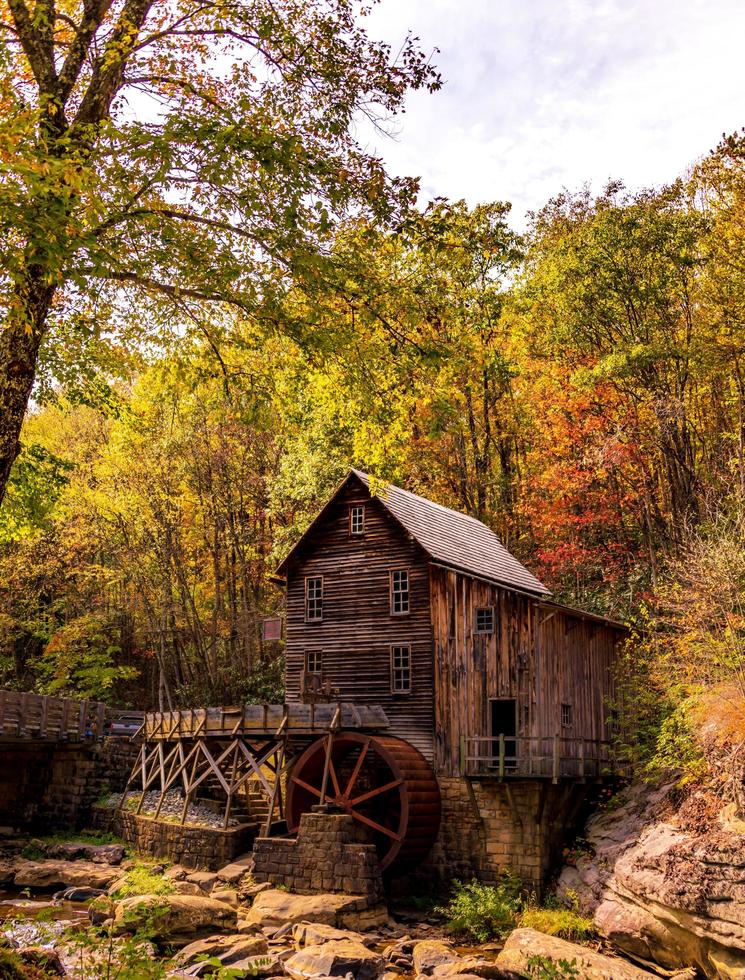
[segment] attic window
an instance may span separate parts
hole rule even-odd
[[[475,615],[475,633],[480,634],[492,634],[494,631],[494,606],[476,608]]]
[[[307,622],[321,621],[323,617],[323,577],[309,577],[305,579],[305,618]]]
[[[355,505],[350,508],[350,534],[355,535],[363,535],[365,531],[365,509],[364,505]]]
[[[409,597],[409,575],[408,570],[401,569],[391,571],[390,587],[391,613],[397,615],[408,614],[410,610]]]
[[[573,706],[568,703],[561,703],[561,724],[562,728],[571,728],[573,723]]]

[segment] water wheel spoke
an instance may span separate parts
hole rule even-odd
[[[351,814],[353,818],[379,832],[398,842],[402,841],[401,835],[378,823],[358,812],[353,810]]]
[[[403,782],[403,779],[396,779],[380,787],[377,787],[351,800],[351,805],[355,806],[374,797],[382,794],[400,786]]]
[[[298,777],[294,775],[293,782],[304,789],[312,793],[320,799],[321,797],[321,793],[319,789],[309,784]]]
[[[337,775],[332,756],[329,757],[329,771],[334,789],[335,794],[337,798],[342,795]]]
[[[356,782],[367,754],[370,746],[371,740],[368,738],[362,748],[351,775],[348,781],[343,795],[348,799],[350,798],[352,789]]]

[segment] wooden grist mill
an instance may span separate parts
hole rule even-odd
[[[285,705],[185,710],[148,715],[144,727],[145,743],[129,784],[143,791],[159,791],[157,813],[171,787],[183,793],[182,822],[197,793],[223,803],[225,827],[232,817],[254,826],[256,835],[294,835],[302,816],[320,808],[348,815],[375,846],[380,864],[390,877],[413,867],[437,880],[457,876],[493,878],[509,867],[538,890],[549,876],[595,784],[614,777],[614,663],[628,632],[621,623],[555,602],[546,587],[504,547],[493,531],[478,520],[391,485],[376,486],[366,474],[352,470],[276,570],[274,581],[284,590],[284,611]]]
[[[224,828],[232,820],[253,827],[255,836],[294,835],[302,815],[322,803],[335,812],[346,813],[367,830],[377,849],[382,870],[409,866],[429,852],[439,830],[440,798],[436,778],[421,754],[404,740],[385,734],[390,724],[381,707],[340,704],[249,705],[233,708],[188,709],[147,714],[142,729],[143,742],[120,805],[137,797],[136,813],[141,813],[147,792],[159,795],[152,816],[158,819],[167,794],[174,789],[182,794],[181,824],[186,823],[190,805],[199,797],[222,802]]]

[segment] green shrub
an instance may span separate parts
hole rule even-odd
[[[447,919],[447,927],[451,932],[468,934],[481,943],[502,936],[513,928],[522,905],[521,893],[522,883],[518,876],[508,870],[497,885],[487,885],[474,880],[467,884],[455,880],[452,896],[447,906],[435,910]]]
[[[112,896],[116,899],[121,899],[134,896],[151,895],[166,895],[174,892],[173,882],[160,873],[156,873],[146,864],[138,863],[124,875],[124,881]]]
[[[539,955],[529,957],[527,964],[527,976],[532,980],[569,980],[569,978],[578,978],[580,975],[574,959],[570,962],[563,959],[554,961],[547,957]]]
[[[539,907],[531,905],[523,909],[519,916],[519,925],[524,928],[531,928],[550,936],[555,936],[572,942],[585,942],[597,936],[597,931],[592,920],[571,909],[562,907]]]

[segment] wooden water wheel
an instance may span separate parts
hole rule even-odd
[[[440,824],[440,792],[434,773],[420,752],[408,742],[391,736],[371,735],[350,731],[342,731],[313,743],[297,760],[289,777],[287,793],[287,818],[290,832],[296,831],[302,815],[323,802],[351,815],[357,823],[366,828],[378,851],[381,867],[384,871],[394,867],[397,873],[424,859],[435,840]]]

